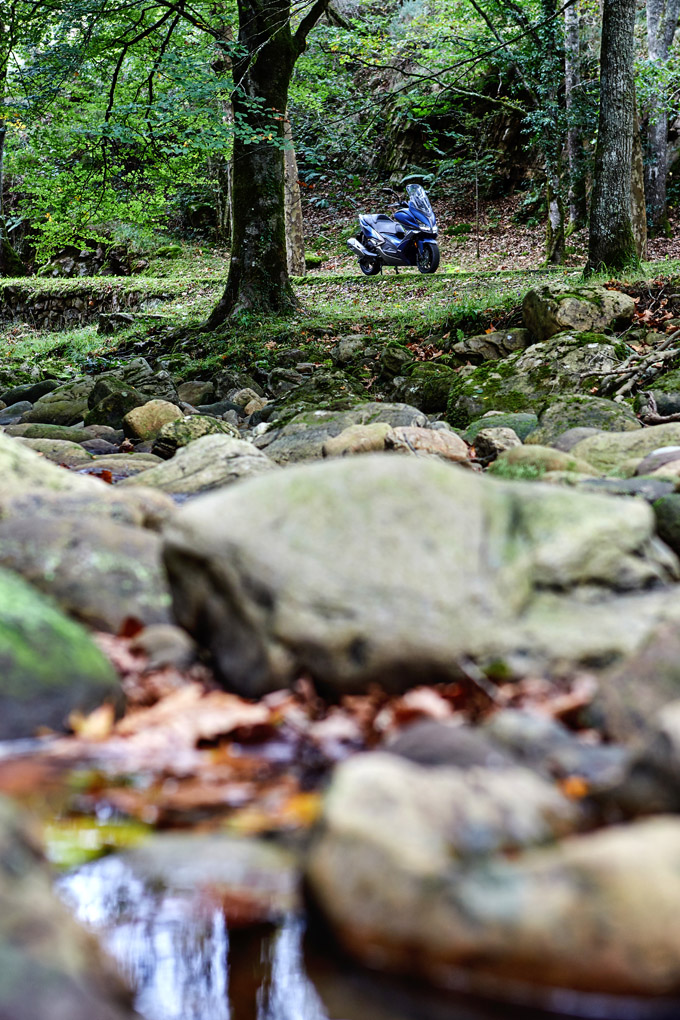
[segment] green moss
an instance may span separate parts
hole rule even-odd
[[[525,481],[533,481],[541,479],[546,472],[546,468],[542,465],[538,464],[524,464],[520,463],[514,464],[502,459],[492,462],[487,471],[497,477],[508,480]]]

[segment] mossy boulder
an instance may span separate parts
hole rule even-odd
[[[557,400],[544,410],[540,417],[538,427],[526,437],[526,443],[549,446],[565,432],[572,428],[585,427],[617,432],[639,430],[641,426],[633,411],[628,405],[587,394],[576,394]]]
[[[222,434],[238,439],[240,435],[238,429],[230,423],[207,415],[200,414],[185,416],[166,423],[160,429],[152,447],[153,453],[165,459],[171,458],[177,450],[207,435]]]
[[[330,411],[347,410],[357,403],[366,394],[362,384],[345,373],[334,371],[323,371],[319,370],[303,382],[281,396],[271,405],[267,407],[269,421],[280,426],[284,425],[296,416],[307,411],[323,410]]]
[[[115,429],[122,428],[125,416],[133,409],[144,405],[150,399],[147,395],[123,382],[111,380],[110,392],[97,402],[90,405],[91,408],[85,416],[84,421],[85,425],[99,424],[109,426]]]
[[[551,448],[537,445],[525,445],[510,448],[501,453],[496,460],[489,468],[489,472],[502,477],[528,480],[539,477],[548,472],[569,472],[587,475],[597,475],[597,471],[587,462],[571,455]]]
[[[606,329],[623,328],[632,321],[635,308],[634,299],[625,294],[599,286],[571,284],[565,281],[550,281],[530,291],[524,297],[522,307],[524,323],[538,341],[546,340],[565,330],[583,332],[600,332]]]
[[[571,452],[574,456],[587,461],[603,473],[612,473],[633,475],[638,464],[647,456],[656,450],[664,447],[680,445],[680,423],[674,422],[638,430],[613,433],[598,433],[587,438],[573,446]]]
[[[674,552],[680,553],[680,494],[672,493],[663,496],[653,503],[657,529],[658,534]],[[677,694],[680,698],[680,688]]]
[[[6,427],[5,433],[10,436],[31,439],[41,439],[58,440],[76,443],[83,443],[93,439],[92,434],[88,429],[71,426],[52,425],[45,423],[27,423],[21,424],[17,423]]]
[[[121,696],[118,680],[111,666],[82,627],[68,618],[48,599],[20,577],[8,570],[0,569],[0,739],[30,736],[40,725],[61,729],[71,711],[92,709],[105,700],[117,699]]]
[[[164,461],[144,472],[141,477],[119,483],[123,486],[139,484],[173,494],[194,494],[222,487],[244,478],[251,477],[273,470],[275,466],[268,456],[249,442],[235,438],[229,434],[207,434],[178,449],[172,459]]]
[[[115,523],[104,518],[52,517],[38,515],[24,520],[16,517],[0,521],[0,566],[14,571],[55,600],[64,611],[97,628],[117,633],[126,619],[130,617],[144,625],[170,622],[170,600],[165,577],[160,564],[160,537],[146,529]]]
[[[91,408],[115,388],[132,387],[147,395],[147,399],[156,398],[177,402],[177,390],[170,374],[164,370],[155,372],[144,358],[136,358],[123,366],[98,375],[96,379],[90,402]]]
[[[484,364],[470,371],[459,372],[449,394],[446,417],[453,427],[464,428],[472,421],[489,411],[522,412],[540,412],[555,399],[567,393],[587,392],[601,377],[602,373],[612,371],[620,360],[614,344],[603,334],[564,332],[514,354],[503,360]]]
[[[350,426],[384,423],[392,427],[407,426],[423,427],[427,425],[427,419],[424,413],[412,406],[398,403],[386,403],[369,402],[358,404],[346,411],[308,410],[296,416],[282,428],[271,431],[257,441],[258,447],[265,450],[268,456],[280,465],[321,458],[326,441],[338,435]]]
[[[456,372],[448,366],[430,362],[414,364],[408,372],[408,376],[396,380],[392,395],[399,401],[417,407],[428,415],[446,410],[450,390],[457,378]]]
[[[60,468],[35,451],[30,449],[16,438],[9,437],[0,432],[0,475],[2,482],[0,489],[0,500],[14,496],[30,489],[42,489],[95,495],[102,489],[102,483],[94,479]]]
[[[22,423],[38,423],[69,426],[82,421],[88,410],[88,400],[94,385],[93,379],[89,377],[84,377],[58,387],[38,399],[31,409],[22,416]]]
[[[59,439],[33,439],[21,437],[16,441],[33,450],[52,462],[71,469],[84,467],[94,459],[80,444]]]
[[[470,423],[464,433],[463,438],[469,443],[473,443],[476,437],[480,431],[491,428],[505,428],[512,429],[522,441],[538,426],[538,416],[533,413],[502,413],[491,413]]]
[[[527,329],[516,328],[503,331],[494,331],[469,337],[455,344],[452,348],[452,352],[460,357],[476,363],[504,358],[517,351],[525,349],[535,341]]]

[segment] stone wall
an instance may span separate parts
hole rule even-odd
[[[97,320],[100,313],[107,313],[119,311],[141,311],[156,307],[161,301],[170,299],[173,295],[167,292],[116,288],[112,286],[94,289],[86,285],[71,287],[67,285],[62,288],[38,289],[28,284],[12,283],[0,287],[0,322],[26,322],[36,327],[53,331],[74,328]]]

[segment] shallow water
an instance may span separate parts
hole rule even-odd
[[[228,927],[221,895],[208,885],[192,885],[185,869],[177,884],[168,884],[128,854],[114,854],[75,869],[58,880],[58,890],[80,920],[96,932],[136,992],[136,1008],[145,1020],[502,1020],[528,1020],[548,1014],[526,1007],[514,1008],[506,1004],[480,1003],[453,993],[433,993],[391,978],[380,978],[342,961],[305,934],[305,921],[299,910],[286,912],[277,922]],[[595,997],[564,998],[552,1000],[551,1017],[591,1016],[620,1020],[680,1016],[678,1008]]]

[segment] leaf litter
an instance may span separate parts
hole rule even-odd
[[[558,683],[537,676],[497,684],[485,679],[484,684],[467,668],[459,682],[415,687],[400,696],[391,696],[375,686],[367,694],[346,696],[333,704],[320,697],[309,677],[301,677],[291,690],[279,690],[255,702],[218,688],[208,667],[198,664],[183,670],[167,666],[155,669],[134,644],[134,637],[97,634],[96,639],[118,671],[126,697],[125,711],[118,719],[113,705],[103,704],[86,716],[75,714],[70,718],[71,735],[45,734],[29,754],[5,755],[0,761],[0,791],[35,799],[36,789],[58,801],[61,819],[94,817],[135,822],[160,828],[217,827],[245,835],[306,830],[319,818],[323,788],[335,764],[358,752],[379,748],[405,728],[425,718],[459,725],[481,722],[500,709],[510,707],[534,711],[576,726],[579,712],[592,700],[596,682],[586,673]]]

